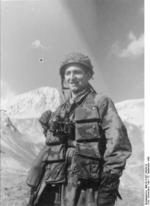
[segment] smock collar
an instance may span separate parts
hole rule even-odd
[[[69,102],[71,104],[75,104],[73,103],[77,104],[81,102],[82,100],[82,98],[83,100],[85,96],[86,96],[91,92],[89,87],[87,87],[84,89],[79,93],[78,94],[76,97],[71,97],[73,96],[70,97]]]

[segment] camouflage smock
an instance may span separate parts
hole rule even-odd
[[[65,152],[65,157],[66,165],[67,169],[65,173],[67,181],[61,182],[56,184],[51,181],[52,177],[51,175],[49,180],[45,173],[45,180],[49,183],[42,194],[38,203],[37,206],[99,206],[103,206],[103,204],[97,203],[98,189],[102,173],[107,172],[112,174],[116,174],[120,177],[125,166],[127,158],[131,155],[131,146],[128,137],[126,129],[119,116],[111,99],[104,95],[99,95],[94,93],[87,89],[83,92],[75,99],[73,101],[70,99],[60,106],[56,112],[64,114],[69,113],[70,120],[75,122],[76,127],[75,138],[74,140],[70,139]],[[88,165],[89,171],[82,170],[84,167],[84,162],[75,155],[77,149],[79,153],[83,153],[83,156],[90,155],[91,151],[93,151],[93,156],[97,158],[88,161]],[[96,133],[102,133],[105,137],[105,141],[97,144],[96,140],[97,138]],[[83,141],[78,141],[82,136],[90,140],[85,143],[89,146],[85,146],[83,139],[80,139]],[[96,132],[99,128],[94,123],[98,121],[96,124],[101,126],[101,131]],[[82,171],[73,172],[71,171],[76,171],[76,167],[80,167]],[[47,134],[46,144],[49,144],[50,139]],[[92,178],[89,170],[93,174]],[[91,142],[91,134],[93,139]],[[96,169],[100,169],[99,173]],[[110,206],[114,206],[113,202]],[[55,176],[56,172],[52,175]],[[91,117],[92,121],[89,121]],[[84,122],[85,119],[88,122]],[[99,163],[99,168],[97,166]]]

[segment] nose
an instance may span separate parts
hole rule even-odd
[[[75,76],[74,72],[70,72],[69,79],[72,80],[76,77]]]

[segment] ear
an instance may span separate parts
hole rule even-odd
[[[91,73],[89,72],[87,72],[88,80],[92,79],[91,78]]]

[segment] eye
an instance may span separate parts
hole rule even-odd
[[[69,71],[65,71],[65,75],[67,76],[70,75],[71,72]]]
[[[73,72],[75,73],[73,74],[83,74],[82,70],[77,70]]]

